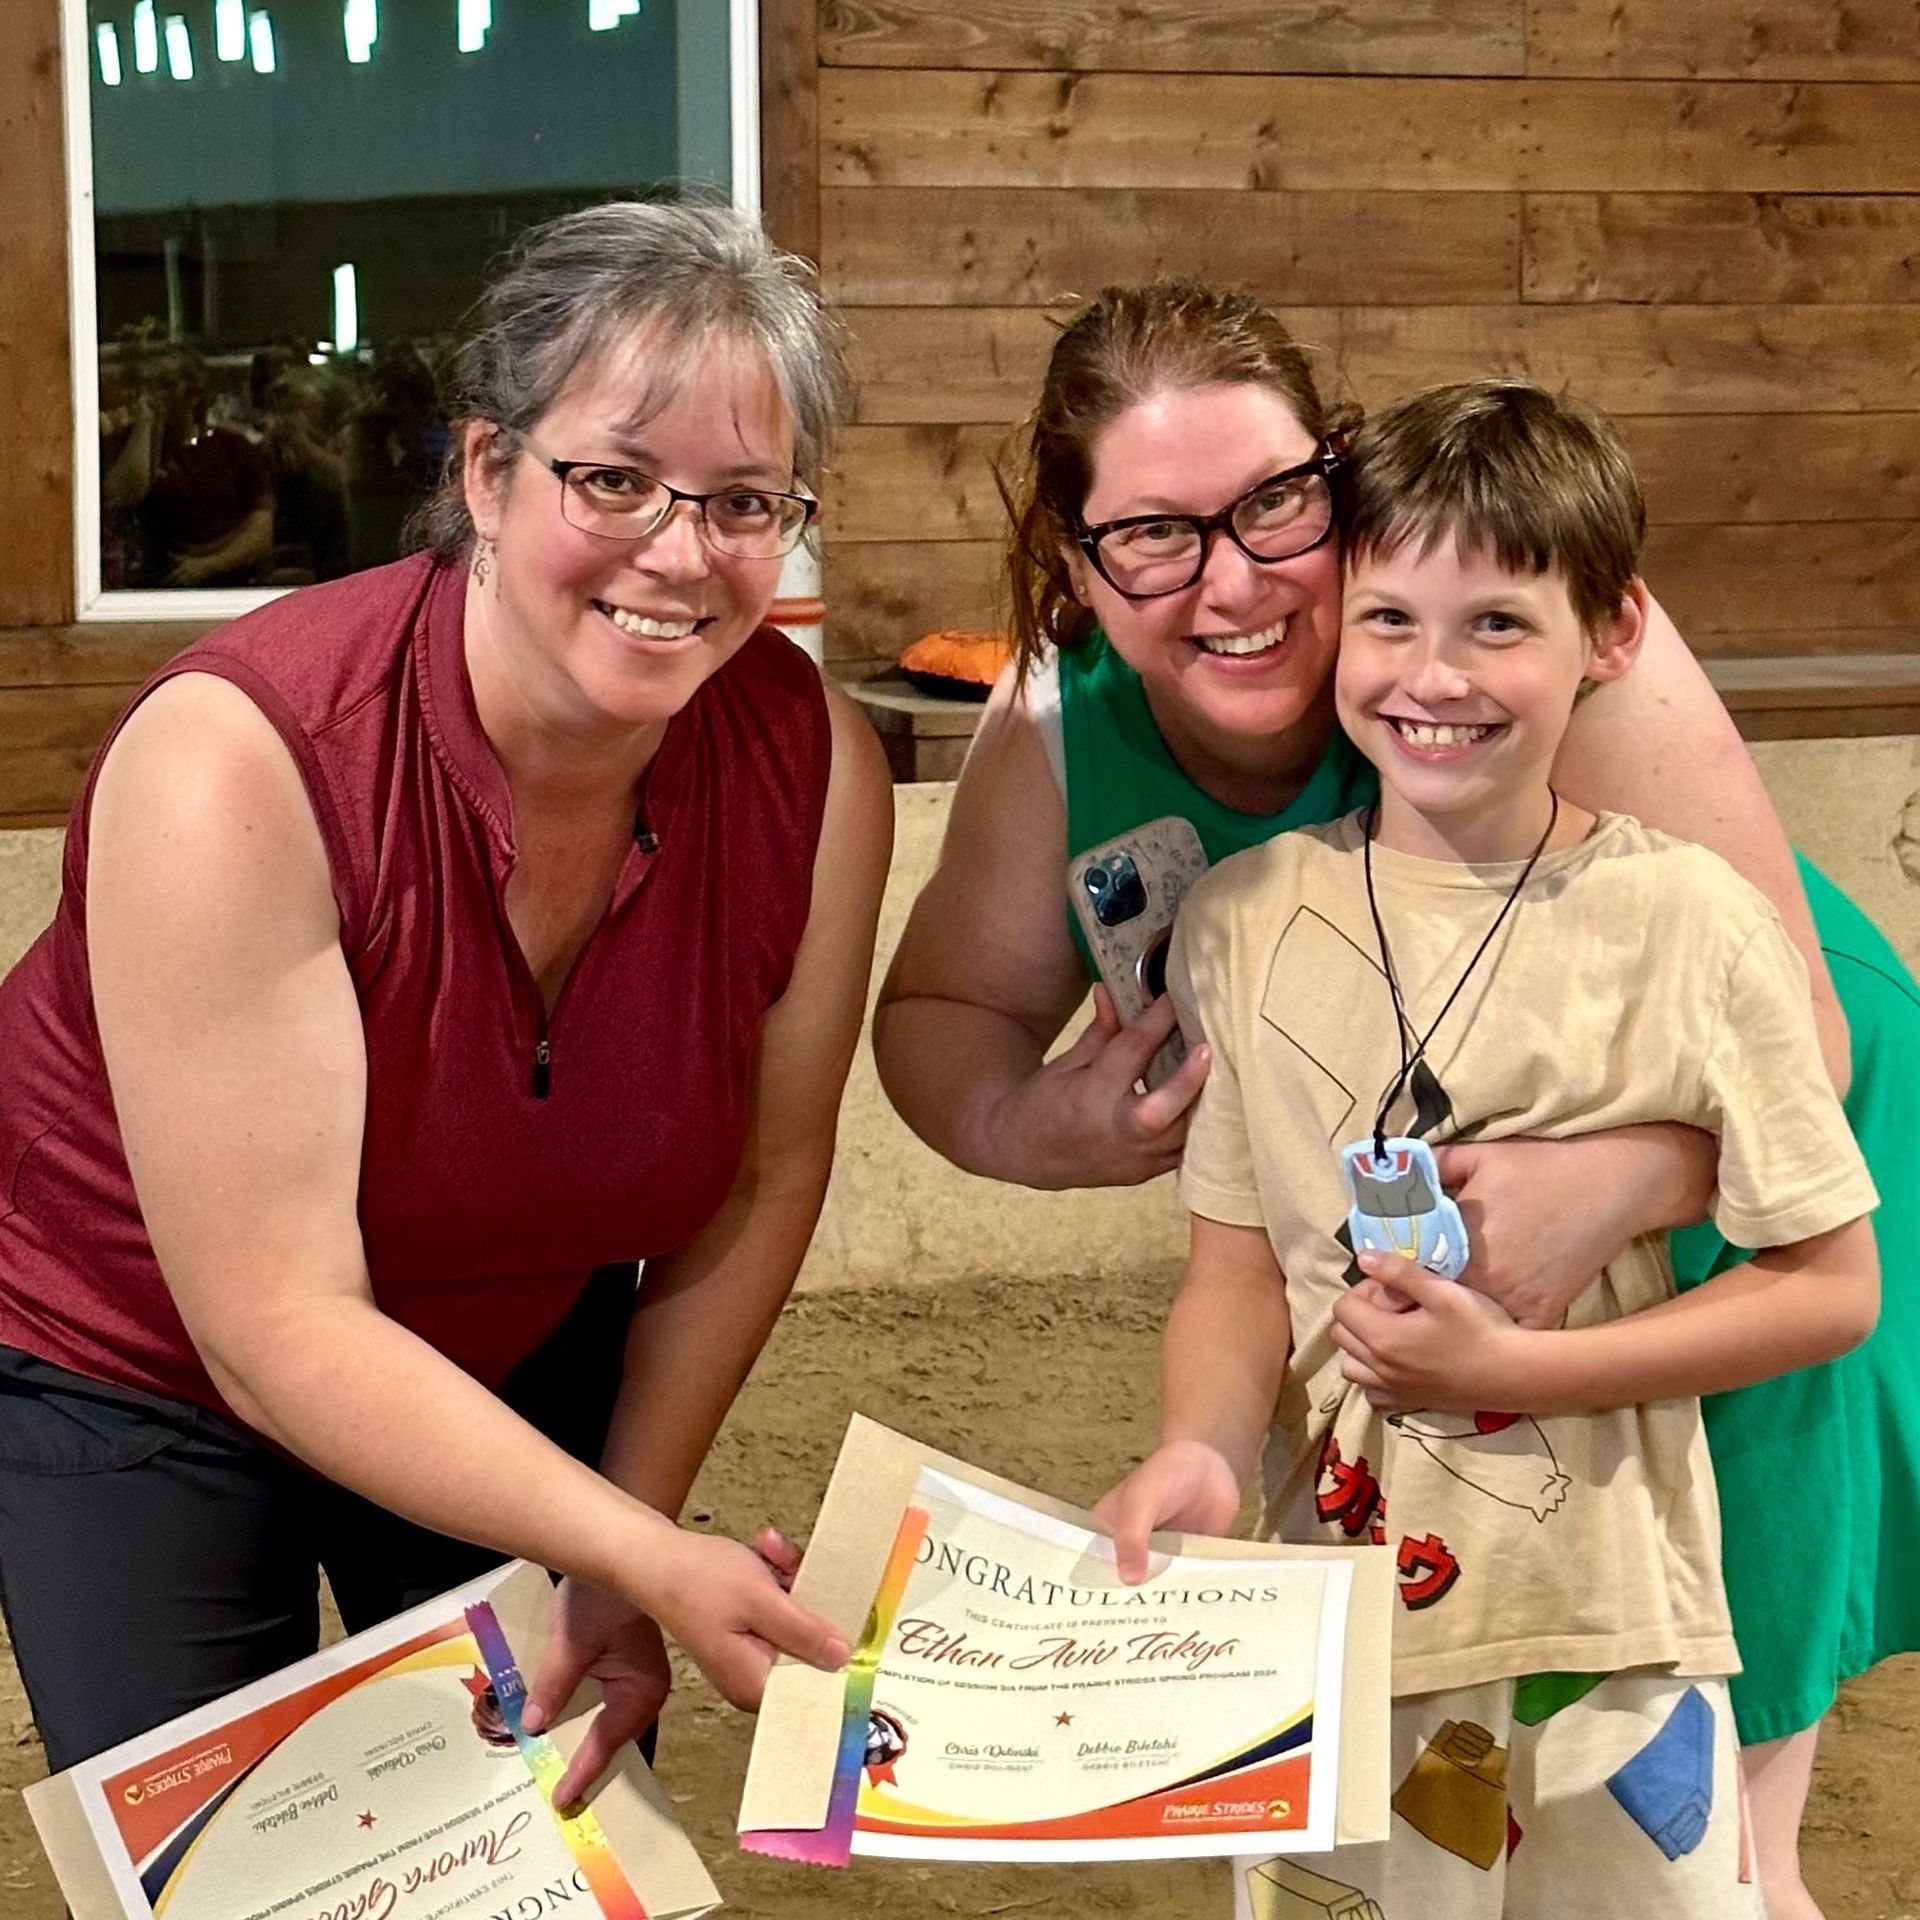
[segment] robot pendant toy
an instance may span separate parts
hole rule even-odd
[[[1448,1279],[1459,1279],[1470,1257],[1466,1232],[1458,1207],[1442,1188],[1432,1150],[1423,1139],[1391,1136],[1384,1141],[1384,1156],[1376,1155],[1371,1136],[1342,1148],[1339,1157],[1352,1202],[1347,1221],[1353,1252],[1376,1251],[1397,1255]]]

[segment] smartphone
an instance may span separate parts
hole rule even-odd
[[[1192,823],[1178,816],[1164,816],[1075,856],[1068,864],[1067,884],[1070,903],[1102,982],[1107,986],[1122,1022],[1130,1025],[1165,990],[1167,957],[1176,911],[1185,893],[1207,868],[1207,857]],[[1143,1079],[1150,1090],[1168,1079],[1185,1055],[1184,1041],[1177,1028],[1150,1061]]]

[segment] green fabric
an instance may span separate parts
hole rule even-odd
[[[1831,1704],[1836,1683],[1897,1652],[1920,1649],[1920,1280],[1903,1227],[1920,1215],[1920,1157],[1913,1151],[1914,1088],[1920,1084],[1920,990],[1882,934],[1833,883],[1802,858],[1801,872],[1836,991],[1850,1026],[1852,1071],[1845,1110],[1881,1194],[1876,1224],[1883,1266],[1881,1322],[1866,1345],[1828,1365],[1703,1402],[1723,1511],[1723,1566],[1746,1669],[1731,1685],[1741,1739],[1749,1743],[1786,1736],[1813,1722]],[[1676,1278],[1686,1288],[1749,1257],[1706,1224],[1672,1235]]]
[[[1555,1672],[1524,1676],[1515,1682],[1513,1714],[1516,1723],[1529,1727],[1538,1725],[1584,1698],[1610,1676],[1603,1673],[1566,1673]]]
[[[1069,858],[1153,819],[1174,814],[1194,824],[1211,865],[1267,840],[1282,830],[1337,819],[1374,799],[1378,781],[1373,768],[1337,730],[1299,796],[1279,814],[1254,816],[1223,805],[1190,781],[1166,748],[1137,676],[1096,630],[1085,642],[1058,652]],[[1094,971],[1082,932],[1069,913],[1069,923],[1084,964]]]
[[[1731,1685],[1740,1738],[1748,1744],[1800,1731],[1829,1707],[1838,1683],[1896,1652],[1920,1650],[1920,1275],[1904,1226],[1920,1217],[1920,1157],[1912,1143],[1915,1088],[1920,1086],[1920,989],[1884,937],[1844,894],[1802,858],[1801,871],[1819,938],[1850,1028],[1853,1072],[1845,1109],[1881,1195],[1882,1316],[1873,1338],[1844,1359],[1702,1403],[1723,1516],[1723,1570],[1745,1670]],[[1070,856],[1165,813],[1190,818],[1213,862],[1289,828],[1333,820],[1372,800],[1378,788],[1372,767],[1337,733],[1301,795],[1278,816],[1238,814],[1200,791],[1178,768],[1157,729],[1138,678],[1098,635],[1059,656]],[[1671,1236],[1676,1278],[1684,1290],[1747,1257],[1704,1225]]]

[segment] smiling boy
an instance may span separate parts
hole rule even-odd
[[[1343,727],[1381,774],[1377,806],[1228,859],[1183,907],[1169,976],[1190,1040],[1209,1042],[1215,1061],[1188,1140],[1181,1190],[1193,1217],[1189,1270],[1165,1332],[1161,1446],[1101,1504],[1125,1575],[1141,1577],[1150,1528],[1225,1531],[1266,1437],[1269,1531],[1293,1540],[1377,1541],[1396,1554],[1392,1836],[1322,1862],[1334,1882],[1394,1920],[1487,1920],[1494,1915],[1750,1920],[1762,1910],[1749,1868],[1726,1679],[1739,1665],[1719,1573],[1718,1516],[1697,1397],[1831,1358],[1864,1338],[1878,1309],[1872,1186],[1821,1064],[1802,967],[1767,902],[1712,854],[1555,794],[1550,770],[1580,689],[1631,668],[1646,605],[1634,569],[1645,516],[1628,459],[1605,422],[1534,387],[1487,381],[1438,389],[1392,407],[1359,436],[1342,492],[1347,589],[1336,695]],[[1401,1134],[1437,1141],[1569,1134],[1654,1121],[1688,1122],[1720,1138],[1716,1224],[1757,1258],[1676,1300],[1662,1236],[1632,1242],[1550,1332],[1523,1330],[1470,1288],[1348,1248],[1340,1149]],[[1237,1886],[1242,1913],[1319,1911],[1255,1872]]]

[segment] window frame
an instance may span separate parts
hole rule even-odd
[[[282,596],[290,588],[105,588],[101,568],[101,468],[99,438],[99,357],[91,122],[92,38],[85,0],[59,0],[66,167],[67,271],[72,390],[73,621],[90,624],[195,622],[208,626],[230,620]],[[731,204],[756,219],[761,216],[760,0],[728,0]]]

